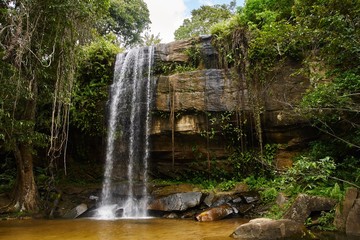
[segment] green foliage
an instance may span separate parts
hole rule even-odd
[[[310,189],[314,188],[317,184],[326,184],[330,176],[336,168],[334,160],[329,157],[327,157],[320,159],[314,159],[310,157],[300,156],[294,163],[293,167],[288,170],[285,174],[286,178],[289,182],[294,182],[304,187],[304,189]]]
[[[241,125],[237,122],[236,115],[237,113],[233,111],[228,111],[220,114],[208,112],[207,116],[209,124],[207,133],[206,130],[200,134],[204,137],[209,137],[209,139],[213,139],[217,135],[221,135],[226,140],[227,144],[227,148],[231,150],[237,150],[241,151],[239,143],[242,138],[247,137],[244,129],[239,126]],[[241,124],[246,125],[246,120]]]
[[[355,26],[360,22],[359,14],[360,5],[359,1],[348,0],[344,1],[336,0],[327,1],[317,0],[315,1],[309,0],[295,2],[294,9],[294,14],[296,18],[296,21],[301,28],[303,33],[303,37],[308,43],[312,49],[318,51],[317,54],[320,59],[330,66],[347,70],[359,67],[357,63],[360,57],[360,53],[357,40],[360,34],[358,30]]]
[[[175,40],[188,39],[186,38],[196,37],[202,35],[209,34],[211,26],[217,23],[227,19],[231,17],[236,2],[234,1],[228,5],[224,4],[220,5],[210,6],[203,5],[198,9],[192,10],[190,19],[185,19],[182,25],[174,32]]]
[[[295,1],[293,0],[247,0],[245,6],[245,7],[240,10],[238,18],[241,23],[242,24],[250,26],[252,28],[256,28],[260,29],[264,26],[268,26],[276,22],[289,22],[292,18],[292,7]]]
[[[234,180],[228,180],[224,181],[218,184],[217,187],[222,191],[226,191],[230,190],[234,188],[237,182]]]
[[[314,120],[317,120],[329,123],[340,122],[342,119],[347,120],[360,110],[358,107],[357,99],[353,97],[360,93],[360,75],[359,75],[353,71],[347,71],[336,76],[333,81],[326,83],[319,83],[305,95],[301,103],[301,109],[302,113],[307,115]]]
[[[322,231],[335,231],[336,229],[336,228],[333,223],[335,218],[335,210],[332,210],[328,212],[323,211],[320,213],[320,217],[316,219],[316,222],[312,222],[314,221],[310,218],[309,217],[306,221],[306,225],[312,227],[312,229],[316,229]]]
[[[77,82],[73,99],[72,117],[73,124],[87,134],[94,136],[102,136],[105,131],[105,104],[108,98],[108,87],[112,81],[114,64],[116,54],[121,50],[113,43],[113,39],[110,35],[108,38],[99,37],[98,40],[83,48],[82,57],[80,61],[80,66],[78,72]]]
[[[269,188],[268,188],[261,192],[261,197],[262,201],[266,203],[268,202],[272,202],[276,200],[278,194],[278,190],[276,188],[272,187],[271,187]]]
[[[0,167],[0,193],[9,193],[13,189],[16,178],[16,170],[14,161],[12,161],[12,159],[8,157],[3,155],[2,157],[2,161]]]
[[[127,46],[132,46],[141,42],[141,33],[147,28],[150,23],[150,14],[146,4],[143,0],[110,0],[110,6],[109,10],[108,15],[98,27],[100,31],[103,35],[110,33],[116,34],[122,45]]]

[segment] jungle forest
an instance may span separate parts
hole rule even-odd
[[[89,198],[100,198],[105,162],[110,101],[109,96],[114,95],[111,85],[116,76],[117,55],[137,48],[146,49],[144,55],[155,51],[153,75],[157,78],[156,102],[150,114],[154,126],[145,137],[149,146],[149,167],[145,166],[146,171],[146,188],[150,199],[164,197],[165,193],[155,194],[159,187],[173,188],[172,193],[201,192],[201,200],[225,192],[234,193],[225,207],[232,217],[240,215],[247,219],[265,217],[278,220],[291,218],[289,212],[301,197],[308,197],[305,201],[319,203],[322,207],[310,210],[302,224],[308,229],[327,231],[342,231],[359,236],[359,230],[360,188],[360,0],[246,0],[243,6],[237,6],[236,1],[195,9],[174,33],[175,43],[188,43],[190,47],[177,54],[187,57],[186,64],[179,59],[162,63],[158,51],[172,51],[160,38],[149,31],[150,13],[144,0],[0,0],[0,213],[3,219],[35,218],[52,219],[67,216],[61,211],[67,211]],[[187,73],[196,75],[207,69],[217,69],[234,82],[241,92],[236,99],[248,98],[249,105],[237,102],[232,110],[199,109],[196,104],[185,109],[176,99],[184,92],[195,94],[195,86],[170,82],[173,76],[185,79]],[[269,91],[279,78],[283,75],[290,83],[301,79],[305,84],[292,88],[296,101],[284,97],[277,102],[284,108],[270,119],[268,99],[273,96]],[[180,121],[189,115],[199,120],[200,129],[195,137],[188,133],[181,133]],[[211,64],[205,61],[201,42],[208,38],[217,58]],[[340,223],[342,204],[351,194],[356,194],[346,216],[349,222]],[[300,131],[299,135],[286,142],[276,141],[275,131],[279,133]],[[246,194],[240,197],[249,210],[234,210],[238,192],[257,193],[248,198]],[[170,78],[163,88],[167,90],[166,107],[160,108],[161,79]],[[292,119],[285,129],[268,124],[284,119]],[[201,221],[205,207],[199,207],[191,217]],[[149,203],[148,208],[158,216],[158,205]],[[168,127],[159,134],[155,129],[161,123]],[[221,146],[221,154],[212,153],[209,149]],[[287,166],[277,166],[284,157]],[[277,203],[280,197],[287,199],[285,204]],[[232,237],[241,239],[236,230]],[[177,215],[184,209],[173,209]],[[114,137],[123,133],[118,129]],[[309,215],[317,211],[317,216]]]

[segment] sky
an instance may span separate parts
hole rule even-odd
[[[191,17],[191,11],[198,8],[203,5],[228,4],[232,1],[230,0],[143,0],[147,4],[150,12],[150,19],[152,23],[150,26],[151,28],[151,33],[155,35],[160,34],[160,39],[161,37],[163,43],[174,41],[174,33],[176,29],[182,25],[184,19]],[[237,0],[237,6],[242,6],[245,0]]]

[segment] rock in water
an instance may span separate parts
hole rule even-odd
[[[264,218],[254,219],[249,221],[249,223],[243,224],[238,227],[230,236],[236,239],[251,240],[269,240],[287,238],[291,237],[300,238],[306,235],[305,229],[303,225],[292,220],[286,219],[275,220]]]
[[[202,222],[207,221],[213,221],[222,219],[228,216],[233,213],[234,213],[234,211],[232,207],[226,204],[223,205],[215,207],[213,207],[197,215],[196,218],[197,220]]]

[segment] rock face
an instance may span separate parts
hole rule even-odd
[[[305,230],[303,225],[296,222],[292,220],[287,219],[275,220],[263,218],[258,218],[260,219],[255,219],[251,220],[247,223],[239,226],[230,236],[236,239],[249,240],[266,240],[283,239],[293,237],[299,239],[306,234]]]
[[[345,197],[343,201],[336,209],[336,216],[334,222],[334,224],[339,231],[345,232],[350,235],[360,236],[360,193],[358,189],[354,188],[349,188],[346,193]]]
[[[337,202],[336,200],[323,197],[314,196],[310,196],[305,194],[299,194],[292,205],[290,207],[283,217],[285,219],[290,219],[292,220],[303,224],[305,221],[310,215],[313,212],[329,211],[334,208]]]
[[[228,144],[219,133],[209,140],[204,137],[204,133],[213,127],[210,120],[213,116],[221,119],[221,114],[229,112],[238,112],[243,116],[244,130],[249,137],[254,131],[253,103],[254,99],[254,92],[247,82],[235,75],[229,70],[218,68],[217,52],[211,45],[211,36],[201,38],[178,41],[166,44],[160,44],[155,47],[155,65],[159,66],[169,64],[185,64],[192,60],[187,51],[198,47],[202,59],[194,71],[170,74],[171,75],[158,73],[155,77],[157,82],[152,128],[151,132],[153,172],[167,175],[171,171],[170,166],[175,165],[178,171],[182,171],[182,167],[189,169],[187,163],[192,162],[196,159],[204,161],[204,157],[208,154],[219,160],[226,159],[230,154],[227,149]],[[281,70],[274,73],[273,79],[262,89],[258,91],[256,98],[260,99],[264,110],[261,116],[264,142],[269,143],[279,143],[288,146],[287,151],[297,148],[314,136],[315,131],[308,126],[305,120],[296,116],[292,109],[297,103],[309,85],[309,80],[299,75],[292,75],[300,66],[295,62],[287,62]],[[234,115],[228,121],[235,123],[238,116]],[[292,163],[286,163],[287,167]]]
[[[84,204],[81,204],[72,209],[66,213],[63,217],[64,218],[68,219],[72,219],[76,218],[88,210],[88,209],[87,205],[83,203]]]
[[[196,206],[200,204],[201,200],[202,194],[201,192],[188,192],[186,193],[177,193],[164,197],[159,198],[154,200],[149,203],[149,207],[148,208],[149,210],[166,211],[184,211],[188,209]]]

